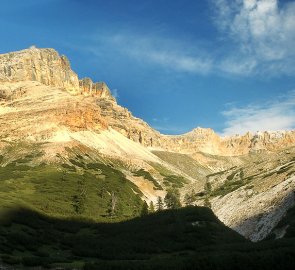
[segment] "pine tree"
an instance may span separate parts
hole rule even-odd
[[[159,211],[163,210],[164,206],[164,204],[162,199],[159,195],[157,199],[157,205],[156,203],[157,209],[157,211]]]
[[[195,193],[193,189],[190,193],[186,193],[184,198],[184,202],[186,206],[193,205],[193,203],[195,200]]]
[[[150,213],[154,213],[155,211],[155,210],[154,206],[153,201],[151,201],[149,207],[149,211]]]
[[[147,203],[144,201],[144,203],[143,203],[141,211],[140,216],[144,216],[148,215],[149,212]]]
[[[180,199],[180,195],[178,190],[174,189],[169,189],[164,199],[165,205],[168,209],[176,209],[181,207]]]

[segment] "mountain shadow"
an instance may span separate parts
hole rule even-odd
[[[257,243],[251,243],[235,232],[228,228],[217,219],[210,209],[203,207],[188,207],[175,210],[167,210],[131,220],[117,223],[97,223],[85,220],[63,219],[49,217],[28,209],[15,209],[1,216],[0,225],[0,250],[2,263],[24,267],[40,266],[48,268],[61,267],[67,269],[79,268],[88,270],[93,269],[243,269],[294,269],[295,261],[295,243],[294,239],[275,241],[268,241]]]

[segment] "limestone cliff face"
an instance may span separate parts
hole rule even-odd
[[[160,150],[169,151],[197,156],[200,151],[211,155],[226,156],[239,156],[264,151],[277,151],[295,145],[295,131],[259,132],[253,134],[249,132],[244,135],[238,135],[226,137],[222,137],[217,134],[210,128],[197,128],[190,132],[182,135],[163,135],[153,129],[144,121],[133,116],[127,109],[120,106],[112,100],[98,99],[97,103],[110,126],[132,140],[140,143],[145,146]]]
[[[90,78],[84,78],[79,81],[79,84],[80,90],[83,94],[88,95],[90,95],[99,97],[104,98],[108,98],[114,101],[114,99],[112,95],[110,90],[106,84],[107,83],[102,82],[98,82],[94,83]]]
[[[246,155],[250,153],[265,151],[275,151],[295,145],[295,131],[278,131],[270,132],[266,131],[253,134],[249,132],[244,135],[238,135],[226,137],[221,137],[212,130],[210,129],[205,129],[197,128],[191,132],[178,136],[170,137],[171,145],[170,143],[171,150],[178,151],[184,151],[189,154],[194,154],[200,151],[214,155],[227,156],[233,156]]]
[[[54,86],[73,91],[79,91],[79,82],[77,74],[71,70],[70,64],[66,56],[61,56],[53,49],[38,49],[32,46],[32,48],[16,52],[0,55],[0,81],[8,81],[12,82],[25,81],[37,81],[42,83],[42,84]]]
[[[37,81],[48,86],[53,86],[65,89],[75,94],[81,94],[113,99],[110,90],[104,82],[100,82],[94,83],[90,78],[86,78],[79,80],[77,75],[71,68],[70,63],[66,56],[61,56],[53,49],[42,49],[31,47],[31,48],[20,51],[0,55],[0,82],[12,82],[33,81]]]

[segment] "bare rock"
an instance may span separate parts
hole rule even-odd
[[[70,64],[66,56],[61,56],[53,49],[38,49],[34,47],[25,50],[0,55],[0,81],[8,81],[12,82],[25,81],[38,81],[45,85],[58,86],[56,87],[64,88],[71,91],[79,91],[79,83],[77,74],[71,70]]]

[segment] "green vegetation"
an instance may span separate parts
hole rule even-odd
[[[127,180],[122,172],[111,166],[100,163],[91,163],[87,164],[83,161],[79,161],[69,168],[62,164],[61,166],[52,164],[40,164],[33,167],[26,164],[13,161],[4,167],[0,167],[0,212],[6,207],[10,207],[14,205],[25,206],[41,211],[53,216],[71,216],[80,215],[84,217],[100,220],[108,219],[108,212],[109,204],[113,191],[116,195],[117,202],[115,218],[120,220],[133,217],[139,215],[142,203],[140,198],[141,192],[134,184]]]
[[[197,195],[194,190],[191,190],[191,191],[185,194],[184,199],[184,203],[186,206],[190,206],[193,205],[193,204],[197,198]]]
[[[164,151],[153,151],[153,155],[154,154],[164,161],[172,165],[193,178],[201,181],[200,177],[207,175],[210,171],[210,170],[202,165],[197,161],[188,155],[184,154],[177,153]]]
[[[164,209],[164,203],[162,199],[163,198],[159,196],[157,199],[157,201],[156,208],[157,206],[157,211],[160,211]]]
[[[214,197],[219,196],[224,196],[229,193],[232,192],[237,189],[245,185],[245,184],[246,183],[241,180],[237,180],[237,181],[230,182],[232,181],[227,181],[221,186],[214,190],[210,192],[210,196]]]
[[[177,209],[181,207],[180,196],[179,191],[175,189],[169,189],[168,188],[167,193],[164,199],[165,205],[167,209]]]
[[[149,208],[146,202],[144,202],[142,206],[142,207],[141,211],[140,216],[145,216],[149,214]]]
[[[172,172],[160,164],[158,163],[152,163],[151,161],[151,166],[163,176],[163,182],[166,187],[171,188],[180,188],[184,186],[184,184],[186,184],[190,182],[185,178],[179,175],[176,175]]]
[[[171,269],[175,270],[198,269],[220,269],[224,270],[231,269],[251,270],[258,269],[283,269],[292,270],[295,264],[295,242],[293,238],[276,241],[266,241],[258,243],[252,243],[247,241],[242,237],[222,224],[207,207],[189,207],[176,210],[167,210],[120,223],[100,223],[70,219],[52,218],[27,209],[10,210],[0,218],[0,252],[3,263],[28,266],[42,266],[48,268],[63,267],[67,269],[82,268],[86,270],[99,269]]]
[[[141,176],[153,183],[155,187],[153,188],[156,190],[163,190],[162,186],[151,176],[151,174],[143,169],[141,169],[133,173],[136,176]]]
[[[184,177],[175,175],[169,175],[164,177],[164,182],[163,182],[166,187],[179,188],[183,187],[185,183],[186,185],[188,182]]]
[[[148,211],[150,212],[148,213],[154,213],[155,211],[155,209],[153,201],[151,201],[149,207]]]
[[[229,193],[234,191],[239,188],[249,183],[249,179],[245,178],[244,179],[244,174],[243,170],[240,169],[240,170],[232,172],[231,174],[226,177],[226,181],[220,186],[215,189],[212,189],[210,182],[208,181],[208,177],[207,175],[207,180],[204,187],[205,191],[207,205],[209,208],[209,199],[208,197],[224,196]]]

